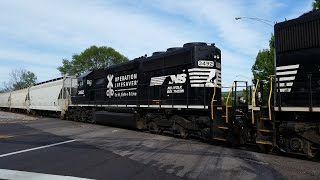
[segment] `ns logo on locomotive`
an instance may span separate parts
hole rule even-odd
[[[0,94],[0,108],[15,110],[22,109],[28,112],[59,112],[61,117],[71,120],[87,122],[95,122],[139,129],[146,129],[153,133],[167,132],[183,138],[191,136],[208,140],[225,141],[235,145],[255,144],[264,149],[278,149],[287,153],[302,154],[313,158],[319,154],[320,146],[320,60],[320,11],[314,11],[295,19],[275,24],[275,74],[271,75],[268,92],[264,89],[263,82],[256,80],[254,86],[248,86],[248,82],[240,81],[235,81],[228,92],[222,92],[221,80],[221,66],[223,62],[220,49],[213,44],[203,43],[187,43],[180,47],[170,48],[165,51],[155,52],[149,57],[144,56],[125,63],[85,73],[77,78],[67,77],[41,83],[27,89]],[[247,91],[244,103],[239,100],[239,89]],[[50,92],[52,97],[44,97],[40,91]]]

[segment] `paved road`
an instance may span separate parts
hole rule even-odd
[[[223,179],[320,179],[320,163],[247,151],[193,141],[129,130],[111,127],[67,121],[53,118],[31,118],[9,113],[0,112],[0,179],[2,174],[9,173],[5,170],[16,170],[12,173],[21,171],[55,175],[59,175],[98,179]],[[4,155],[26,149],[31,151],[1,157]],[[67,143],[54,145],[61,142]],[[45,148],[32,150],[39,147]],[[30,174],[36,176],[40,174]]]

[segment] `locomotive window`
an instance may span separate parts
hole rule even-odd
[[[79,87],[82,87],[84,83],[83,81],[79,81]]]
[[[87,80],[87,85],[90,86],[92,85],[92,80]]]

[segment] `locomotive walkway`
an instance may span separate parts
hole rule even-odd
[[[0,179],[122,179],[248,179],[318,179],[320,175],[320,163],[309,161],[254,152],[208,144],[190,140],[184,140],[176,138],[117,128],[62,120],[54,118],[36,118],[18,114],[14,114],[0,111]]]

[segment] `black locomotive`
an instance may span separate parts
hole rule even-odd
[[[116,65],[111,67],[90,72],[78,78],[79,85],[77,96],[72,98],[73,108],[70,109],[70,113],[73,118],[80,118],[86,120],[93,119],[98,122],[141,129],[147,128],[153,132],[167,131],[179,134],[184,137],[190,134],[206,137],[210,135],[210,108],[213,94],[215,97],[215,103],[220,105],[221,89],[221,51],[214,44],[200,43],[187,43],[182,47],[170,48],[165,52],[156,52],[150,57],[141,57],[120,65]]]
[[[298,18],[284,22],[275,25],[276,65],[275,70],[276,74],[275,85],[275,98],[274,117],[276,125],[276,144],[287,152],[296,153],[303,153],[313,157],[319,152],[320,136],[320,121],[319,117],[320,113],[320,10],[307,13]]]

